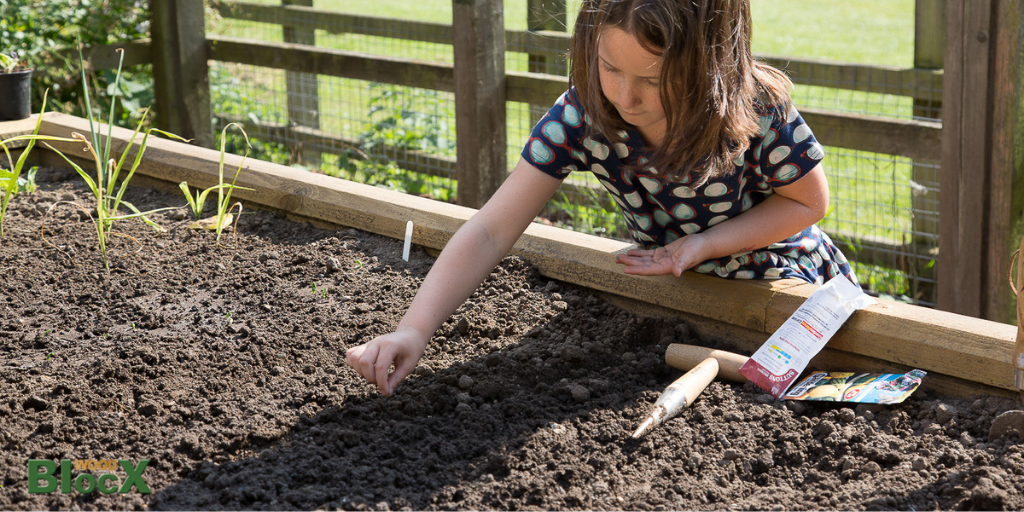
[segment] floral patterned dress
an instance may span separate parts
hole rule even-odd
[[[622,211],[631,236],[636,243],[648,249],[666,245],[688,234],[700,232],[752,208],[773,193],[773,188],[791,184],[812,170],[824,156],[824,150],[795,108],[783,115],[778,109],[764,108],[760,118],[762,130],[760,135],[752,138],[748,149],[736,163],[736,172],[726,177],[710,180],[699,186],[692,186],[688,178],[678,182],[669,181],[656,169],[648,165],[640,133],[634,130],[618,132],[619,141],[588,135],[589,118],[582,110],[573,89],[561,96],[534,129],[522,153],[524,158],[543,172],[560,179],[575,171],[590,171],[609,192]],[[740,279],[765,279],[796,278],[819,284],[843,274],[854,283],[858,283],[847,260],[824,232],[813,224],[801,232],[768,247],[705,261],[694,268],[696,272]]]

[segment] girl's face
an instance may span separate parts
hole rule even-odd
[[[659,77],[661,61],[659,57],[647,51],[635,37],[618,28],[611,27],[602,30],[598,44],[599,75],[603,94],[614,106],[625,121],[637,128],[647,144],[656,145],[660,143],[666,129],[666,120],[659,93]]]

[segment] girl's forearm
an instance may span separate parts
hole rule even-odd
[[[762,248],[781,241],[802,231],[822,219],[822,212],[792,199],[773,194],[749,210],[703,232],[706,248],[703,260],[718,258]]]
[[[512,245],[489,240],[484,230],[470,222],[457,231],[441,253],[421,286],[407,312],[399,324],[398,329],[413,329],[426,341],[476,289],[506,254]]]
[[[414,329],[425,342],[456,309],[467,299],[507,253],[558,188],[562,181],[541,172],[521,159],[509,177],[484,207],[458,230],[441,253],[399,325],[398,329]]]

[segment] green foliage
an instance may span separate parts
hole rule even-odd
[[[24,64],[18,57],[16,52],[12,51],[9,55],[0,52],[0,72],[5,73],[13,73],[24,68]]]
[[[248,155],[248,150],[241,161],[230,186],[225,187],[223,173],[227,130],[233,126],[239,129],[248,143],[248,137],[243,128],[235,123],[231,123],[222,129],[218,181],[219,186],[217,187],[218,197],[216,219],[217,242],[218,244],[228,216],[228,212],[236,206],[238,207],[240,217],[242,212],[242,207],[241,203],[236,203],[231,206],[230,200],[232,192],[236,188],[243,188],[235,185],[237,179],[245,160]]]
[[[361,148],[364,152],[371,153],[386,145],[403,149],[418,150],[440,155],[455,156],[456,143],[453,130],[448,120],[454,117],[448,108],[437,108],[432,112],[426,111],[431,107],[443,107],[438,101],[436,92],[387,84],[373,83],[370,87],[371,99],[369,103],[368,121],[366,129],[360,137],[363,142]]]
[[[6,52],[15,51],[24,59],[28,67],[33,68],[33,103],[39,105],[44,93],[48,91],[57,111],[85,117],[86,106],[80,85],[81,79],[73,59],[59,53],[59,49],[74,48],[80,42],[87,47],[149,38],[149,2],[142,0],[0,0],[0,48]],[[118,108],[114,120],[120,126],[131,128],[141,120],[140,105],[152,104],[152,74],[148,65],[124,71],[119,78],[111,70],[91,75],[95,89],[92,94],[101,108],[110,108],[115,97],[119,98],[123,108]],[[98,91],[106,91],[105,97],[98,95]],[[115,81],[117,90],[110,90]]]

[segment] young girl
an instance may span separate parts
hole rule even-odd
[[[583,0],[570,47],[570,87],[534,129],[517,165],[492,199],[453,236],[437,260],[396,331],[348,350],[347,362],[386,396],[415,368],[435,330],[467,299],[519,238],[571,171],[592,171],[620,206],[633,239],[642,247],[616,257],[626,273],[644,275],[680,274],[688,269],[730,278],[754,279],[797,278],[818,284],[840,275],[857,282],[844,256],[814,224],[826,214],[829,198],[826,178],[820,165],[824,150],[791,104],[788,91],[792,84],[781,72],[753,60],[750,49],[751,26],[749,0]]]

